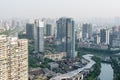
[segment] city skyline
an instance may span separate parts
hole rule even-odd
[[[82,80],[85,78],[87,79],[85,80],[89,80],[89,76],[93,73],[95,74],[95,77],[90,76],[90,80],[94,80],[94,78],[98,77],[98,79],[113,80],[115,74],[120,73],[118,72],[114,73],[114,70],[120,71],[120,67],[116,68],[111,68],[113,67],[110,65],[114,63],[112,60],[114,57],[114,59],[118,64],[120,61],[116,61],[120,58],[115,56],[120,56],[116,53],[119,51],[120,53],[120,25],[112,26],[112,28],[104,29],[106,28],[100,29],[95,30],[97,31],[93,31],[94,27],[92,23],[81,23],[75,24],[75,21],[71,18],[61,17],[54,23],[47,21],[47,19],[35,19],[32,24],[32,22],[26,22],[24,19],[23,21],[18,23],[17,21],[11,20],[11,24],[4,21],[2,22],[1,20],[1,28],[0,30],[1,34],[5,34],[7,36],[14,36],[18,38],[7,38],[7,39],[3,37],[3,41],[1,37],[0,44],[0,54],[1,52],[0,57],[2,58],[0,68],[2,72],[1,79],[6,79],[4,78],[10,77],[6,80],[13,79],[17,79],[22,80],[24,79],[22,78],[27,78],[23,80],[32,80],[38,79],[47,80],[45,79],[52,80],[61,80],[65,79],[78,80]],[[48,23],[49,24],[55,29],[47,30],[46,28]],[[52,35],[46,35],[46,32],[50,32],[48,31],[51,30],[55,33]],[[24,42],[20,41],[20,42],[17,40],[24,40],[28,39],[28,43],[24,44]],[[111,74],[107,74],[100,68],[104,68],[108,69],[106,72]],[[23,66],[29,70],[28,74],[22,75],[28,71],[24,69]],[[27,59],[28,67],[25,66],[23,62],[27,62],[26,61]],[[92,55],[99,54],[101,55],[97,57],[96,57]],[[27,56],[23,55],[23,54],[27,52],[28,52]],[[102,73],[104,73],[105,77],[101,76]],[[101,64],[108,64],[106,65],[108,66],[104,66]],[[94,66],[96,65],[100,65],[98,67]],[[105,56],[109,54],[111,56]],[[95,57],[98,60],[94,60]],[[11,73],[8,76],[7,73]],[[8,68],[5,67],[7,64]],[[6,62],[6,61],[10,63],[9,64],[7,63]],[[116,65],[112,65],[115,67],[116,67]],[[7,74],[5,75],[5,77],[3,73]],[[119,75],[116,77],[119,78]],[[114,80],[118,80],[120,79],[116,79]],[[48,76],[51,75],[51,77]],[[103,63],[106,62],[108,63]],[[6,64],[4,65],[5,62]],[[20,71],[20,76],[19,74]]]
[[[87,17],[114,17],[118,16],[119,18],[120,11],[120,7],[119,5],[120,1],[118,0],[99,0],[101,1],[95,0],[89,0],[91,1],[85,0],[18,0],[20,1],[13,0],[7,1],[9,0],[3,0],[5,1],[0,0],[0,7],[1,13],[0,18],[40,18],[45,17],[54,18],[58,17],[65,16],[76,18]]]
[[[0,80],[120,80],[120,4],[119,6],[120,0],[0,0]]]

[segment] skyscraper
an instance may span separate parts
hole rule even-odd
[[[35,52],[37,53],[40,52],[44,52],[44,25],[45,27],[44,21],[40,20],[35,20],[34,31],[34,42],[35,46],[34,44],[35,48]]]
[[[67,55],[67,57],[72,58],[76,57],[75,56],[75,34],[74,27],[75,29],[74,22],[71,18],[60,18],[57,22],[57,38],[60,43],[59,47],[60,46],[62,47],[60,47],[62,51],[66,51]]]
[[[33,33],[34,29],[33,31],[34,25],[34,24],[27,23],[26,26],[26,35],[28,39],[34,39],[34,31]]]
[[[83,23],[82,30],[82,35],[84,39],[87,38],[91,38],[92,36],[92,24],[86,24],[88,23],[84,24]]]
[[[101,29],[100,32],[100,42],[103,44],[109,44],[109,30],[105,29]]]
[[[46,36],[51,36],[52,34],[52,25],[50,24],[46,24]]]
[[[16,27],[16,20],[12,20],[11,25],[11,27]]]
[[[19,39],[11,37],[7,37],[6,35],[0,35],[0,80],[28,80],[28,41],[25,39]]]

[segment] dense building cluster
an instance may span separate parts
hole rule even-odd
[[[0,35],[0,80],[27,80],[28,78],[28,43],[26,39],[19,39],[11,37],[7,37],[6,35]]]
[[[80,61],[76,61],[78,56],[78,54],[77,50],[81,48],[89,49],[106,50],[115,51],[120,50],[120,24],[113,24],[116,26],[104,24],[104,25],[97,24],[90,22],[78,22],[70,18],[64,17],[60,17],[62,18],[54,19],[47,19],[45,18],[41,19],[20,20],[15,20],[5,21],[0,20],[0,73],[1,71],[0,80],[28,80],[28,58],[29,56],[29,61],[30,73],[29,78],[30,80],[44,77],[44,79],[49,79],[54,76],[58,76],[56,74],[58,70],[59,74],[66,73],[79,68],[84,67],[88,64],[86,63],[81,63],[82,58],[77,59]],[[75,76],[80,76],[75,79],[79,79],[82,74],[80,73]],[[43,68],[33,69],[33,67],[41,67]],[[34,74],[34,70],[36,73],[38,70],[38,74]],[[40,72],[44,72],[41,76]],[[32,69],[31,66],[30,61],[31,63],[32,61]],[[69,78],[74,78],[74,76],[74,75],[71,77]],[[92,65],[91,67],[89,67],[91,70]],[[6,35],[1,35],[4,34]],[[86,61],[88,60],[83,60]]]

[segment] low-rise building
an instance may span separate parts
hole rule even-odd
[[[112,42],[112,47],[116,48],[120,48],[120,39],[114,39]]]
[[[49,64],[48,62],[48,65],[50,69],[51,70],[59,67],[59,64],[54,62],[50,62]]]
[[[57,61],[62,60],[65,56],[66,58],[66,52],[60,52],[60,53],[48,54],[44,54],[44,58],[52,59],[53,60]]]
[[[93,55],[87,54],[88,55],[83,55],[83,58],[88,61],[90,62],[84,66],[84,67],[76,69],[76,70],[71,71],[64,74],[58,75],[51,78],[50,80],[83,80],[83,76],[84,77],[82,73],[82,71],[87,70],[88,73],[88,69],[90,71],[94,69],[92,69],[94,65],[96,62],[91,59]]]
[[[29,71],[29,80],[46,80],[47,79],[47,75],[46,77],[42,69],[40,68],[30,68]]]

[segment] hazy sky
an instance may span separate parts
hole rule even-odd
[[[15,18],[13,17],[22,18],[29,18],[48,17],[53,18],[57,17],[66,16],[75,18],[86,17],[111,17],[120,16],[120,0],[0,0],[0,18]]]

